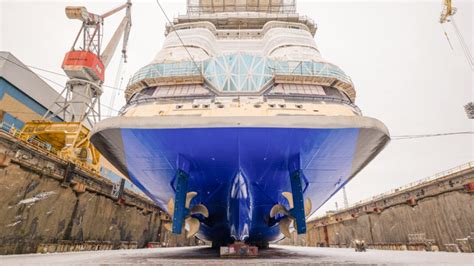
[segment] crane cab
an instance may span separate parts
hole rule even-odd
[[[62,64],[62,68],[69,78],[75,78],[84,79],[93,82],[103,82],[104,80],[105,68],[99,56],[91,52],[87,51],[69,51],[65,56]]]

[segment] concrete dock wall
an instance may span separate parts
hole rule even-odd
[[[439,250],[448,252],[451,244],[457,246],[461,252],[474,252],[474,247],[468,246],[474,244],[474,196],[474,164],[466,167],[462,167],[457,170],[447,172],[444,176],[384,195],[335,213],[326,215],[308,223],[308,231],[306,235],[299,238],[295,236],[291,239],[286,239],[280,243],[297,245],[314,246],[351,247],[354,240],[364,240],[369,247],[387,249]],[[463,246],[466,242],[468,247]]]
[[[36,252],[46,248],[55,251],[144,247],[151,243],[162,245],[164,240],[170,246],[196,245],[195,239],[188,240],[181,237],[170,236],[162,227],[162,221],[168,217],[149,200],[126,189],[118,199],[113,196],[113,183],[98,176],[89,175],[79,169],[71,170],[67,163],[49,154],[34,148],[6,134],[0,132],[0,254],[12,254]]]

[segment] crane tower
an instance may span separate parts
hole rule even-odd
[[[128,40],[131,26],[131,1],[129,0],[125,3],[101,15],[88,12],[85,7],[66,7],[65,11],[68,18],[82,21],[82,25],[76,36],[70,51],[66,53],[62,65],[63,70],[69,78],[61,94],[64,98],[55,102],[54,106],[50,107],[41,121],[32,121],[25,124],[21,136],[25,141],[35,138],[51,144],[51,151],[56,153],[65,159],[75,162],[91,170],[99,171],[99,154],[89,141],[90,127],[100,120],[101,113],[100,106],[100,98],[102,94],[106,68],[110,62],[122,36],[122,56],[125,63]],[[105,18],[125,9],[125,15],[106,47],[102,51],[103,39],[103,27]],[[52,117],[62,117],[64,122],[54,122],[50,121]]]

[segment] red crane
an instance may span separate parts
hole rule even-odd
[[[122,56],[126,63],[126,53],[131,24],[131,2],[128,0],[126,3],[101,15],[88,12],[85,7],[66,7],[66,14],[69,19],[77,19],[82,21],[82,26],[77,35],[70,51],[66,53],[62,66],[69,79],[62,93],[62,99],[58,100],[43,117],[43,120],[27,122],[21,131],[21,138],[28,141],[36,139],[49,144],[49,150],[54,152],[59,156],[80,165],[84,168],[99,172],[100,166],[99,162],[100,154],[92,145],[89,139],[90,127],[100,119],[100,98],[105,75],[105,71],[113,56],[122,36]],[[103,26],[105,18],[125,9],[126,13],[106,47],[102,51],[103,37]],[[63,122],[48,121],[54,117],[63,118]]]
[[[117,47],[121,35],[123,34],[122,53],[126,63],[126,52],[131,24],[131,1],[128,2],[104,14],[99,15],[88,12],[85,7],[66,7],[66,14],[68,18],[81,20],[84,23],[79,31],[71,49],[65,56],[62,66],[67,75],[71,78],[80,78],[95,82],[103,83],[104,79],[105,70],[111,59]],[[126,14],[104,51],[102,52],[101,48],[102,44],[103,28],[104,19],[122,10],[126,8]]]

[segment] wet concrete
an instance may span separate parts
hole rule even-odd
[[[216,250],[206,247],[165,248],[134,250],[122,250],[49,254],[20,255],[0,256],[0,265],[34,264],[51,265],[85,264],[158,265],[284,265],[338,265],[385,264],[438,265],[474,265],[474,255],[466,253],[430,252],[402,251],[370,250],[366,252],[356,252],[352,249],[278,246],[272,246],[268,249],[262,250],[259,257],[238,259],[220,258]]]

